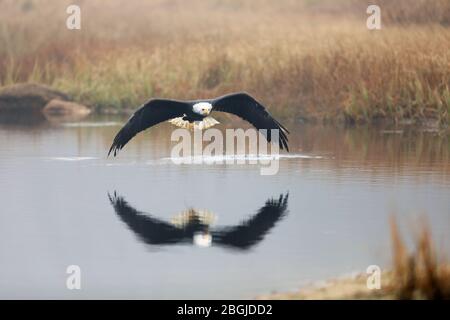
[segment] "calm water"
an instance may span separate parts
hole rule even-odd
[[[273,176],[261,176],[258,165],[176,165],[168,159],[173,144],[170,140],[171,127],[163,125],[135,138],[116,158],[105,158],[108,148],[123,119],[104,118],[66,125],[29,124],[0,126],[0,298],[249,298],[274,291],[291,290],[311,282],[363,270],[372,264],[389,266],[389,216],[395,212],[404,235],[411,235],[420,216],[426,215],[439,245],[448,243],[450,232],[450,137],[427,131],[370,128],[351,129],[317,126],[291,126],[291,158],[280,158],[280,172]],[[66,290],[66,267],[77,264],[81,269],[81,290]]]

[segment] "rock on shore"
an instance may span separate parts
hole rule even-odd
[[[59,116],[72,116],[78,118],[82,118],[88,115],[92,111],[87,107],[71,101],[67,94],[44,85],[29,83],[17,84],[5,87],[0,90],[0,115],[6,113],[26,116],[39,115],[51,116],[53,118]]]

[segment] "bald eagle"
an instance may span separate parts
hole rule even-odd
[[[287,134],[290,132],[269,114],[263,105],[246,93],[242,92],[240,93],[234,93],[211,99],[186,101],[163,99],[152,99],[147,102],[138,109],[116,135],[108,153],[108,157],[112,152],[116,156],[117,152],[120,150],[138,133],[164,121],[168,121],[173,124],[182,128],[199,129],[206,129],[218,123],[215,119],[209,116],[212,111],[224,112],[233,114],[249,122],[257,129],[266,129],[266,132],[262,132],[265,136],[268,142],[271,142],[271,129],[279,130],[279,148],[289,151]]]
[[[235,226],[225,226],[212,229],[210,226],[214,220],[213,214],[208,212],[204,212],[194,209],[190,209],[184,212],[170,222],[160,220],[146,213],[140,212],[132,207],[120,195],[119,197],[115,192],[113,196],[107,194],[116,213],[125,224],[144,242],[150,245],[167,245],[174,244],[189,243],[200,246],[205,246],[218,245],[234,249],[246,250],[251,248],[263,239],[265,234],[269,232],[281,218],[285,216],[287,212],[288,200],[288,194],[284,195],[280,195],[278,199],[268,199],[263,207],[261,207],[255,215]]]

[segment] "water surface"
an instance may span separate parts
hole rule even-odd
[[[431,131],[402,128],[346,128],[304,125],[290,126],[291,157],[281,158],[279,174],[262,177],[259,165],[176,165],[170,160],[171,150],[175,143],[170,141],[171,126],[163,125],[150,130],[132,140],[116,158],[105,157],[111,141],[125,118],[95,118],[80,123],[60,124],[24,123],[20,125],[0,124],[0,298],[251,298],[261,294],[294,289],[307,283],[367,269],[367,265],[387,266],[390,260],[389,241],[389,216],[395,213],[405,235],[414,229],[420,216],[427,216],[438,244],[448,243],[450,220],[450,146],[448,136]],[[70,265],[79,265],[82,273],[82,290],[66,289],[66,268]]]

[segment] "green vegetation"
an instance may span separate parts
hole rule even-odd
[[[76,100],[102,111],[134,108],[149,98],[157,96],[180,98],[210,97],[233,91],[247,90],[268,105],[275,114],[282,117],[354,122],[369,122],[384,118],[398,123],[407,120],[448,124],[450,111],[450,32],[449,24],[450,4],[447,0],[415,1],[413,6],[406,0],[394,1],[380,0],[383,28],[379,32],[366,29],[366,9],[368,1],[358,0],[336,1],[237,1],[230,3],[222,0],[208,1],[196,0],[188,3],[180,0],[127,1],[126,6],[119,0],[82,2],[82,27],[81,31],[66,30],[65,25],[67,1],[4,0],[0,2],[0,85],[6,85],[19,82],[37,82],[47,84],[70,94]]]

